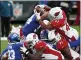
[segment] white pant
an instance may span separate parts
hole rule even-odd
[[[75,58],[80,57],[80,55],[75,51],[70,48],[70,49],[73,59],[77,59]]]
[[[50,59],[54,60],[58,60],[59,57],[53,54],[49,53],[47,54],[43,53],[42,56],[43,57],[45,58],[43,59],[52,60]],[[55,50],[54,51],[59,53],[59,55],[60,53],[63,60],[64,58],[64,57],[61,53],[61,52],[56,50],[51,47],[49,46],[51,45],[48,45],[51,50]]]

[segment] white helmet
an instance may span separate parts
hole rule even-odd
[[[51,8],[50,12],[49,10],[49,15],[47,16],[51,16],[53,19],[62,19],[63,17],[61,7],[53,7],[55,8]]]
[[[32,48],[39,40],[38,37],[38,35],[34,33],[31,33],[27,35],[26,40],[27,41],[29,45],[31,45]]]

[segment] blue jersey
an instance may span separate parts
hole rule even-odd
[[[24,26],[23,25],[22,31],[24,35],[25,36],[26,36],[30,33],[34,33],[34,31],[38,28],[40,24],[39,23],[36,19],[36,17],[34,13],[27,21]]]
[[[80,36],[77,40],[70,42],[70,46],[73,47],[81,46],[80,45]]]
[[[22,58],[21,51],[20,53],[20,48],[22,45],[20,42],[18,43],[10,43],[7,48],[3,51],[1,55],[4,55],[7,51],[9,54],[8,55],[8,59],[11,60],[21,60]]]

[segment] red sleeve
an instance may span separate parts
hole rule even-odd
[[[26,47],[28,47],[28,43],[27,42],[23,42],[23,45]]]
[[[22,28],[20,28],[20,37],[24,36],[23,35]]]
[[[59,28],[65,25],[65,24],[67,20],[64,10],[63,13],[63,18],[59,20],[53,20],[51,23],[52,26],[55,26]]]
[[[55,26],[52,27],[55,29],[56,29],[56,31],[64,37],[65,37],[68,42],[70,38],[66,35],[64,31]]]
[[[43,48],[46,48],[46,43],[43,41],[39,41],[37,44],[36,42],[35,49],[39,50]]]

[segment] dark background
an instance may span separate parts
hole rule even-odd
[[[68,20],[69,23],[72,24],[74,23],[76,18],[77,12],[77,7],[76,8],[72,6],[78,6],[76,4],[77,1],[48,1],[47,5],[51,7],[55,7],[58,6],[62,7],[62,8],[66,13]],[[14,4],[18,3],[23,5],[23,15],[17,18],[14,18],[16,19],[10,22],[13,24],[17,24],[15,23],[20,24],[24,24],[25,22],[28,18],[29,17],[33,14],[33,10],[34,6],[40,3],[39,1],[14,1],[13,0]],[[59,5],[62,3],[60,2],[64,2],[68,4],[68,7],[66,7]],[[41,3],[43,3],[42,1]]]

